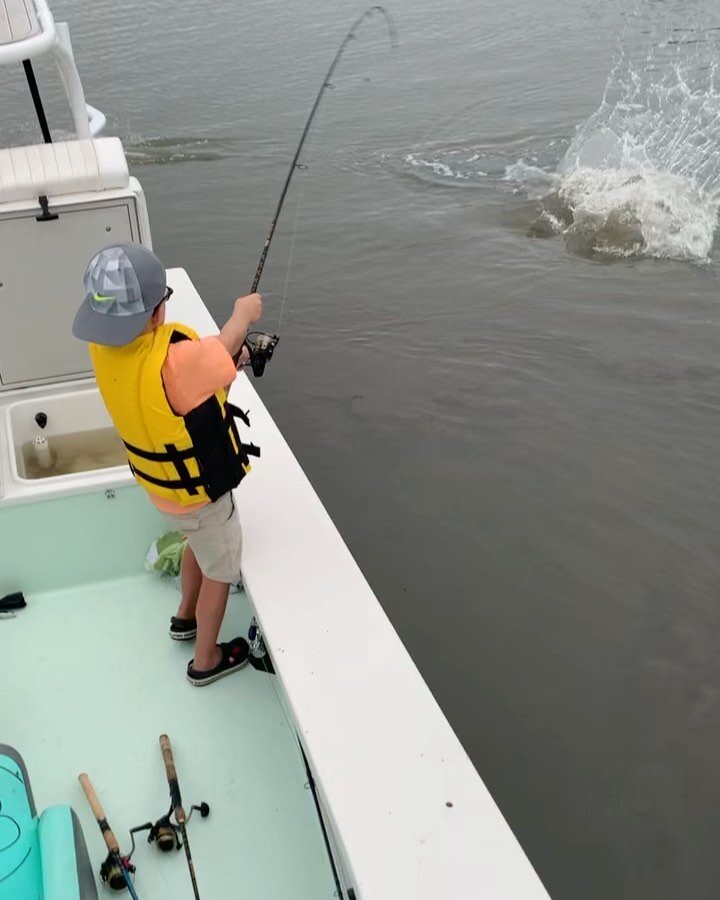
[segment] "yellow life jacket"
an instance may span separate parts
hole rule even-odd
[[[197,340],[198,336],[190,327],[176,323],[163,325],[119,348],[90,343],[90,353],[98,386],[107,409],[125,445],[131,471],[140,484],[151,493],[186,506],[209,500],[214,502],[238,484],[250,469],[249,456],[259,456],[259,448],[241,442],[235,421],[236,416],[249,426],[248,416],[227,400],[227,391],[221,390],[183,417],[176,414],[167,400],[161,374],[170,343],[188,339]]]

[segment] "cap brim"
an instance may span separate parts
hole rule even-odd
[[[93,308],[88,297],[82,304],[75,317],[72,328],[73,335],[80,340],[115,347],[123,346],[131,342],[142,333],[152,315],[152,311],[147,311],[129,316],[111,316],[99,313]]]

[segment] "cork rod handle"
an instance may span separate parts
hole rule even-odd
[[[184,825],[186,821],[186,815],[182,805],[181,797],[173,755],[169,737],[165,733],[159,737],[160,746],[166,770],[166,774],[170,791],[171,802],[174,809],[175,815],[178,825]]]
[[[110,827],[107,822],[104,811],[90,780],[87,774],[81,773],[78,777],[94,816],[97,821],[108,849],[111,854],[115,854],[119,853],[119,845]]]

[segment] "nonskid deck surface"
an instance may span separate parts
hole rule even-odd
[[[166,814],[170,799],[157,737],[164,731],[171,737],[185,808],[205,800],[212,809],[207,820],[195,815],[188,828],[201,896],[210,900],[223,897],[331,899],[335,888],[302,759],[270,677],[249,667],[205,688],[195,688],[185,681],[185,667],[193,652],[193,643],[171,642],[166,631],[179,597],[173,582],[147,574],[27,596],[29,606],[14,619],[0,620],[0,651],[4,688],[0,702],[0,741],[14,745],[25,758],[38,808],[69,802],[80,816],[95,870],[105,856],[104,843],[77,781],[78,772],[88,772],[123,850],[129,846],[128,828]],[[141,900],[192,897],[184,853],[162,854],[140,834],[134,860],[137,866],[136,889]],[[247,633],[250,611],[243,594],[231,595],[221,637],[223,641]]]

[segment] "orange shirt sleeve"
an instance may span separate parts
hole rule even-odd
[[[177,415],[184,416],[217,392],[234,381],[237,373],[231,356],[217,336],[212,336],[196,340],[185,340],[169,345],[167,357],[162,369],[162,377],[166,395],[169,403]]]

